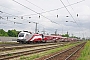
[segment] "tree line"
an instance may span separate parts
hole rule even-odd
[[[11,37],[17,37],[19,32],[19,31],[14,30],[16,29],[12,30],[8,30],[7,32],[2,29],[0,29],[0,36]]]
[[[69,34],[63,34],[62,37],[64,37],[75,38],[80,39],[80,37],[73,36],[69,36]]]
[[[0,29],[0,36],[11,37],[18,37],[18,35],[20,31],[16,31],[15,29],[13,30],[8,30],[7,32],[2,29]],[[62,37],[68,37],[75,38],[79,38],[80,40],[80,37],[73,36],[69,36],[69,34],[63,34]]]

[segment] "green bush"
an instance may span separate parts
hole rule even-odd
[[[17,37],[19,32],[19,31],[14,30],[16,29],[12,30],[8,30],[8,32],[6,32],[2,29],[0,29],[0,36],[3,36],[8,37],[6,36],[13,37]]]

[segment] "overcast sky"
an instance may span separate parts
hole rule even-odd
[[[56,29],[58,34],[66,34],[68,30],[68,34],[69,32],[70,36],[75,35],[73,36],[84,37],[90,37],[90,0],[0,0],[0,29],[4,29],[6,31],[10,29],[15,29],[20,31],[27,30],[33,32],[35,32],[35,28],[36,24],[32,22],[37,22],[38,24],[38,29],[41,34],[43,30],[47,31],[45,32],[51,34],[55,33]],[[15,24],[13,23],[16,22]],[[77,15],[78,13],[78,17]],[[58,14],[58,18],[57,16]],[[67,21],[69,22],[66,22]],[[32,23],[29,23],[30,22]]]

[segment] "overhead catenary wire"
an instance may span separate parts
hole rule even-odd
[[[49,20],[53,23],[54,23],[58,24],[56,22],[52,21],[48,18],[44,16],[40,13],[38,13],[35,11],[21,4],[14,0],[13,1],[25,7],[26,8],[27,8],[32,11],[40,15]],[[83,2],[81,1],[85,1],[83,0],[78,2],[77,3]],[[69,5],[68,5],[65,7],[73,5],[71,4]],[[32,4],[36,6],[36,5],[32,3]],[[30,2],[28,0],[26,1]],[[75,3],[74,2],[74,4],[75,4]],[[37,7],[38,7],[38,6],[37,5]],[[40,7],[39,6],[39,8],[40,8]],[[52,11],[52,10],[51,9],[51,11]],[[11,15],[11,14],[10,13],[10,15]],[[22,17],[22,16],[21,15],[21,17]]]
[[[11,20],[7,20],[3,18],[4,21],[9,21],[9,22],[12,22],[13,24],[15,24],[15,25],[22,25],[23,24],[23,25],[27,25],[27,23],[21,23],[21,22],[17,22],[17,21],[11,21]],[[11,24],[10,25],[8,23],[0,24],[0,25],[3,25],[4,26],[7,27],[7,26],[11,28],[14,28],[14,26],[11,25]],[[19,27],[19,26],[16,26],[16,27]],[[5,24],[6,24],[6,25]],[[8,25],[7,25],[8,24]]]
[[[57,23],[48,18],[41,14],[35,11],[24,5],[14,0],[11,1],[13,1],[26,8],[30,10],[31,11],[32,11],[37,14],[38,14],[43,17],[47,19],[51,22],[57,24]]]
[[[3,20],[10,21],[8,22],[13,22],[15,25],[15,23],[18,24],[22,24],[22,23],[14,21],[8,20],[7,20],[3,18]]]
[[[70,6],[74,13],[76,14],[76,13],[72,6]],[[70,0],[67,0],[68,4],[70,4],[69,1]],[[78,13],[76,16],[78,17]],[[80,24],[79,23],[79,25],[80,25]],[[83,29],[82,28],[82,30],[83,30]],[[80,31],[79,32],[80,34]]]
[[[15,15],[2,11],[0,11],[1,12],[12,16],[16,16]]]
[[[35,7],[38,7],[40,9],[44,11],[47,11],[42,8],[31,2],[29,0],[24,0],[27,1],[29,3],[35,6]],[[40,15],[39,15],[39,18],[40,18]],[[40,13],[41,14],[41,13]],[[49,14],[50,14],[50,13]],[[52,15],[52,14],[51,14]]]
[[[22,15],[23,17],[26,16],[34,15],[41,14],[54,11],[64,8],[64,7],[62,7],[55,9],[47,11],[46,11],[40,7],[34,4],[27,0],[25,0],[37,7],[45,11],[40,13],[27,15]],[[86,0],[82,0],[68,5],[66,7],[68,7],[82,2]],[[9,13],[5,13],[10,15],[12,16],[3,16],[6,17],[22,17],[20,16],[16,16]],[[0,6],[10,9],[10,8],[0,5]],[[14,10],[14,9],[13,8],[13,10]],[[19,11],[18,10],[18,12],[19,12]]]
[[[15,28],[14,29],[19,27],[20,24],[21,25],[23,24],[16,23],[18,22],[8,21],[11,22],[15,23],[13,27],[12,25],[7,23],[1,24],[0,25],[1,27],[0,28],[4,27],[13,28],[11,29]],[[25,24],[24,25],[28,25],[26,24]],[[8,25],[7,26],[7,24],[8,24]],[[17,25],[18,25],[18,26],[17,26]]]
[[[50,19],[42,15],[41,13],[38,13],[35,11],[14,0],[13,1],[23,6],[24,7],[36,13],[36,14],[38,14],[51,21],[51,22],[57,24],[56,22],[52,21]],[[76,4],[81,2],[84,1],[84,0],[78,2],[73,4]],[[67,6],[70,6],[70,5],[67,5]],[[64,8],[63,6],[62,8]],[[56,10],[58,10],[57,8]],[[52,10],[49,10],[52,11]],[[72,5],[72,4],[71,5]],[[74,18],[73,19],[74,19]]]
[[[36,11],[33,10],[22,4],[14,0],[13,1],[26,8],[32,11],[37,14],[39,14],[39,16],[41,16],[47,19],[51,22],[55,24],[59,25],[59,24],[55,22],[41,14],[36,12]],[[44,10],[44,9],[43,8],[43,10]]]
[[[9,20],[8,20],[8,16],[7,18],[7,19],[6,19],[1,16],[0,15],[0,20],[6,20],[7,21],[14,22],[14,24],[16,23],[19,24],[23,24],[18,22],[17,22]],[[4,13],[4,12],[3,11],[3,13]],[[11,15],[11,14],[10,13],[10,15]]]
[[[65,8],[68,12],[77,25],[79,27],[80,29],[80,27],[74,18],[65,5],[62,1],[63,0],[60,0],[62,4],[63,4]],[[77,14],[77,16],[78,16],[78,15]],[[79,31],[79,33],[80,33],[80,32]]]
[[[54,9],[46,11],[39,13],[41,14],[49,12],[52,12],[60,9],[65,8],[64,6],[56,9]],[[67,7],[80,3],[86,0],[82,0],[68,5],[65,7]],[[37,14],[31,14],[29,15],[22,15],[25,16],[35,15]]]
[[[40,7],[36,5],[28,0],[26,0],[26,1],[35,6],[43,10],[45,10]]]
[[[46,11],[46,12],[39,13],[39,15],[43,13],[46,13],[46,12],[51,12],[51,11],[54,11],[59,9],[61,9],[65,7],[61,7],[61,8],[53,9],[54,10]],[[84,0],[81,0],[81,1],[72,4],[67,5],[66,7],[85,1]],[[51,19],[47,18],[47,17],[43,16],[45,18],[47,19],[50,20],[52,23],[59,24],[53,21],[51,21]],[[22,16],[15,16],[14,14],[13,17],[16,19],[16,17],[22,17]],[[32,3],[34,5],[43,10],[45,10]],[[8,17],[12,17],[12,16],[6,16],[8,20]],[[12,14],[6,13],[6,14],[12,15]],[[26,20],[26,19],[22,19],[22,20]],[[38,14],[37,12],[34,12]],[[28,1],[28,0],[27,0]],[[29,1],[30,2],[30,1]],[[4,13],[5,13],[5,12]]]
[[[19,13],[22,12],[15,9],[11,8],[1,5],[0,6],[7,9],[13,10]]]
[[[51,22],[59,25],[59,24],[53,21],[52,22],[51,19],[48,18],[42,15],[42,14],[35,11],[31,9],[20,3],[14,0],[13,1],[26,8],[36,13],[37,14],[38,14],[49,20],[50,20],[50,23]],[[77,3],[83,2],[81,1],[85,1],[83,0],[78,2]],[[74,19],[72,15],[71,15],[73,19]],[[36,5],[35,4],[35,6],[36,6]],[[68,4],[68,6],[69,6],[69,5]],[[63,8],[64,8],[64,7],[63,6]],[[69,11],[69,13],[70,13],[70,12]],[[75,22],[76,22],[76,21],[75,20]]]
[[[17,21],[12,21],[8,19],[8,16],[6,20],[5,18],[2,18],[2,20],[9,21],[9,22],[13,22],[14,24],[24,24],[25,23],[17,22]],[[8,24],[8,23],[0,23],[0,24]],[[26,21],[26,19],[21,19],[23,20]],[[29,21],[29,20],[28,21]],[[39,24],[40,24],[40,23]],[[26,25],[26,24],[25,25]]]
[[[72,6],[70,6],[71,8],[74,12],[75,14],[75,12]],[[69,1],[67,0],[68,4],[70,5]]]
[[[72,18],[78,26],[79,28],[79,26],[74,18],[70,12],[62,1],[63,0],[60,0],[63,5]]]
[[[12,28],[16,27],[11,25],[12,24],[4,23],[2,22],[0,25],[2,26],[0,28],[5,27]],[[21,24],[18,22],[8,20],[9,22],[13,22],[13,24]],[[7,20],[3,18],[3,20],[7,21]],[[8,24],[8,25],[7,26],[7,24]]]
[[[15,24],[22,24],[24,23],[13,21],[9,20],[9,17],[13,17],[11,16],[0,16],[0,19],[7,20],[5,21],[13,22]],[[24,20],[22,16],[21,15],[22,20],[26,21],[30,21],[26,19],[25,18]],[[19,16],[14,16],[14,19],[18,19],[17,18],[15,18]],[[6,12],[0,11],[1,13],[5,13]],[[1,24],[8,24],[6,23],[0,23]],[[6,19],[2,17],[8,17]],[[12,15],[12,14],[7,13],[7,14]]]
[[[41,13],[44,13],[49,12],[57,10],[64,8],[65,8],[65,7],[62,7],[55,9],[44,12]],[[80,1],[79,1],[75,3],[65,6],[68,7],[69,7],[69,6],[77,4],[86,0],[82,0]]]
[[[8,20],[7,20],[3,18],[3,20],[7,21],[12,22],[15,24],[18,24],[23,25],[21,24],[27,25],[27,22],[26,24],[24,23],[14,21]],[[2,25],[6,27],[8,26],[11,28],[13,28],[11,24],[9,25],[7,25],[8,23],[0,23],[0,25],[4,24]],[[6,24],[6,26],[4,25]],[[28,24],[29,24],[29,23],[28,22]],[[39,24],[40,24],[40,23],[39,22]],[[41,25],[42,25],[42,24],[41,23]],[[44,26],[44,25],[43,24],[43,26]]]
[[[5,19],[6,17],[7,21],[10,21],[15,23],[15,22],[8,19],[11,17],[13,17],[14,20],[20,17],[21,19],[22,20],[27,21],[25,20],[29,21],[27,19],[23,19],[23,16],[18,16],[11,14],[1,11],[0,11],[3,15],[3,13],[10,15],[11,16],[0,16],[0,20],[1,19]],[[30,16],[29,18],[31,18]],[[17,23],[18,23],[18,22],[17,21]],[[21,23],[20,22],[20,24],[21,24]],[[5,17],[5,18],[4,18],[4,17]]]
[[[41,14],[39,13],[38,13],[35,11],[24,5],[14,0],[11,1],[13,1],[26,8],[32,11],[37,14]]]
[[[83,0],[83,1],[84,1],[85,0]],[[70,4],[69,3],[69,5],[70,5]],[[54,9],[54,11],[55,11],[55,10]],[[50,12],[51,12],[51,11],[50,10]],[[41,14],[41,13],[40,12],[40,14]],[[46,16],[46,18],[47,18],[47,17]],[[53,22],[53,21],[52,20],[52,22]]]

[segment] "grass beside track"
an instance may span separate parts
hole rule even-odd
[[[20,60],[34,60],[34,59],[42,57],[56,52],[69,48],[76,45],[80,43],[81,42],[76,42],[78,43],[73,43],[72,45],[71,43],[64,45],[66,46],[61,46],[58,48],[46,51],[39,53],[33,54],[27,57],[28,56],[24,57],[26,56],[22,56],[21,55]]]
[[[86,41],[88,42],[86,43],[84,48],[81,52],[81,54],[79,58],[76,60],[90,60],[90,41]]]

